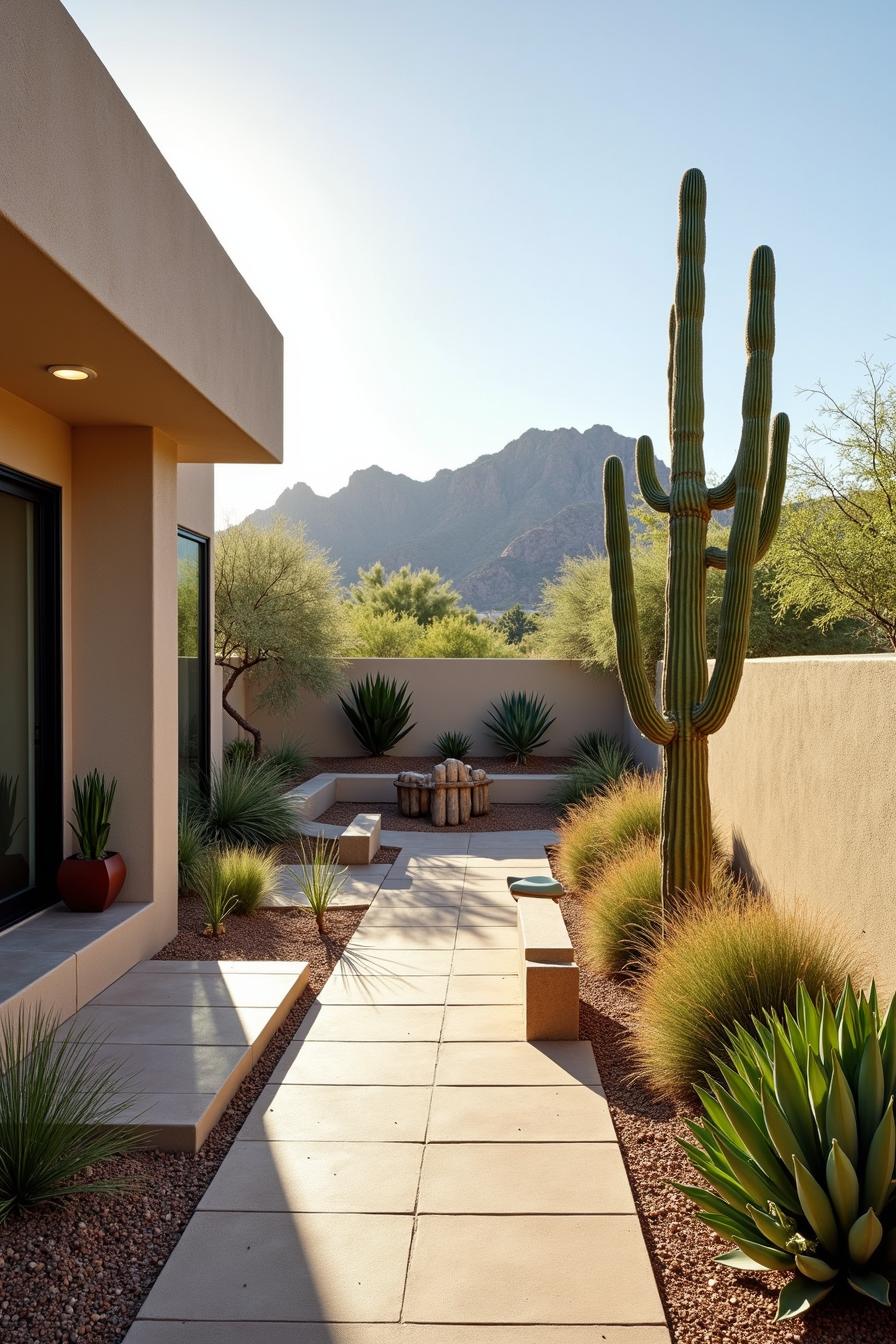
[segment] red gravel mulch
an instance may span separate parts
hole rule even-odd
[[[444,758],[436,756],[409,756],[388,755],[379,757],[364,756],[350,757],[318,757],[313,759],[313,767],[303,778],[309,778],[318,773],[370,773],[394,775],[406,770],[427,772]],[[490,774],[554,774],[568,771],[572,763],[572,758],[567,756],[532,756],[525,765],[519,765],[509,758],[466,756],[465,763],[473,768],[483,768]]]
[[[888,1344],[896,1339],[896,1313],[866,1302],[850,1291],[834,1295],[797,1321],[775,1325],[776,1296],[787,1277],[781,1274],[745,1274],[714,1263],[714,1256],[731,1247],[694,1218],[693,1205],[667,1183],[672,1180],[700,1185],[701,1181],[673,1139],[689,1136],[683,1117],[699,1115],[699,1108],[657,1100],[633,1075],[634,1063],[630,1042],[636,1008],[634,995],[622,982],[586,970],[580,901],[566,896],[561,903],[581,969],[581,1035],[592,1042],[634,1193],[636,1205],[670,1325],[674,1344],[847,1344]]]
[[[377,802],[363,803],[340,802],[333,805],[317,818],[319,822],[341,825],[348,825],[360,811],[371,811],[381,814],[383,830],[425,832],[450,836],[453,831],[468,832],[498,832],[511,830],[554,829],[558,823],[558,812],[550,806],[534,805],[492,804],[489,814],[471,818],[461,827],[435,828],[427,817],[412,818],[403,816],[395,804]]]
[[[284,842],[275,848],[275,857],[279,864],[305,863],[311,848],[317,848],[319,844],[332,846],[333,841],[320,840],[322,838],[308,836],[295,841]],[[374,865],[392,865],[401,853],[400,847],[380,846],[371,861]],[[355,806],[350,821],[357,815],[357,806]]]
[[[308,960],[310,977],[306,989],[235,1096],[199,1154],[140,1152],[94,1168],[94,1175],[127,1175],[140,1183],[137,1191],[111,1200],[85,1194],[55,1207],[44,1205],[0,1225],[0,1339],[3,1344],[119,1344],[275,1066],[364,914],[364,910],[332,910],[327,916],[327,934],[320,938],[312,915],[298,910],[268,910],[228,920],[226,935],[219,940],[203,937],[200,902],[188,898],[180,902],[181,933],[157,954],[160,959]]]

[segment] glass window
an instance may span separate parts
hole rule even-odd
[[[178,730],[180,790],[205,789],[209,766],[209,682],[210,660],[208,618],[208,540],[181,529],[178,534],[178,562],[177,585],[178,620]]]

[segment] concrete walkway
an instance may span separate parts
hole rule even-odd
[[[547,872],[542,837],[494,833],[449,835],[404,849],[246,1123],[127,1336],[127,1344],[485,1344],[669,1344],[668,1330],[589,1042],[526,1043],[522,1038],[515,906],[506,889],[507,871]]]

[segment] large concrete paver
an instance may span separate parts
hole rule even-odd
[[[405,848],[260,1097],[126,1340],[130,1344],[670,1344],[613,1125],[588,1042],[524,1042],[515,904],[506,889],[507,875],[548,871],[543,846],[552,836],[402,837]]]

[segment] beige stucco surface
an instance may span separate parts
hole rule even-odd
[[[710,783],[714,816],[739,863],[782,902],[800,902],[824,920],[841,924],[856,941],[869,967],[890,990],[896,988],[896,804],[894,738],[896,719],[896,655],[754,660],[747,663],[735,707],[727,724],[710,741]]]
[[[576,735],[596,728],[625,737],[639,758],[650,762],[651,746],[642,740],[631,724],[617,677],[613,673],[583,670],[576,662],[543,659],[364,659],[352,660],[345,669],[345,684],[379,674],[407,684],[413,697],[413,731],[397,745],[395,755],[432,754],[436,736],[448,729],[462,730],[473,737],[472,754],[496,754],[496,749],[481,723],[500,696],[519,690],[542,695],[556,717],[547,742],[538,755],[561,755],[569,751]],[[303,741],[311,753],[324,756],[361,754],[337,695],[322,699],[302,695],[288,714],[274,715],[263,709],[250,710],[250,717],[260,725],[267,741],[273,745],[283,739]],[[225,717],[225,740],[233,736],[233,723]]]
[[[0,381],[18,394],[73,423],[156,424],[177,439],[182,460],[282,460],[282,338],[79,29],[58,0],[6,0],[0,8],[3,77],[0,81],[0,182],[0,257],[3,263],[7,320],[0,335]],[[47,363],[91,364],[101,375],[92,385],[61,385],[44,373]]]

